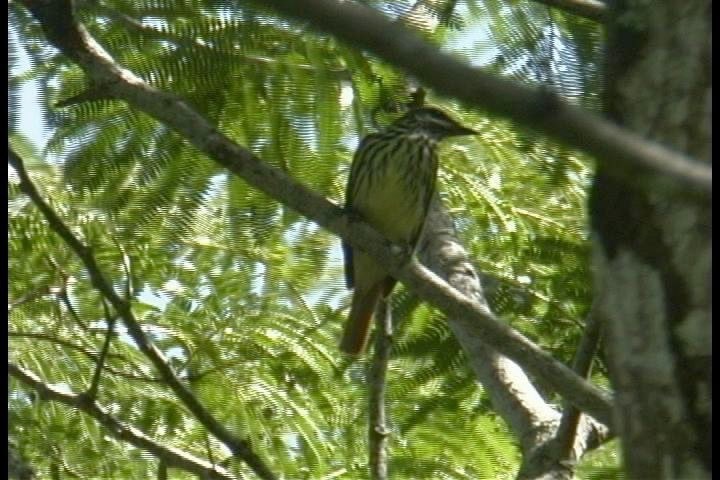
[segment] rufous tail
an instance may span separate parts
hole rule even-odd
[[[358,355],[364,352],[368,340],[373,314],[381,294],[382,281],[374,286],[368,292],[362,292],[356,289],[353,295],[351,308],[349,316],[345,326],[342,339],[340,343],[340,350],[351,355]]]

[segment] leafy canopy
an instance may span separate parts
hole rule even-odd
[[[48,46],[37,24],[21,6],[10,4],[10,56],[13,71],[9,91],[11,144],[24,158],[43,196],[87,245],[118,292],[128,291],[144,328],[206,407],[234,432],[251,440],[254,447],[284,478],[325,478],[347,471],[345,478],[366,477],[366,364],[343,360],[335,347],[350,296],[344,287],[338,239],[224,171],[163,125],[117,101],[99,100],[57,109],[51,106],[87,89],[86,80],[77,66]],[[348,167],[358,138],[394,116],[392,107],[408,101],[407,76],[365,53],[243,2],[78,1],[78,17],[118,62],[154,86],[178,94],[240,144],[327,197],[342,202]],[[591,168],[583,157],[510,125],[431,94],[427,102],[443,106],[481,134],[443,146],[439,189],[484,280],[493,310],[563,360],[570,360],[589,306],[590,291],[584,203]],[[390,469],[399,478],[512,478],[520,460],[515,440],[492,411],[485,392],[478,386],[441,315],[400,288],[393,299],[399,328],[388,383],[392,433]],[[79,393],[88,387],[106,331],[107,313],[79,260],[54,233],[18,187],[16,175],[8,173],[9,237],[10,358],[51,384]],[[367,2],[415,28],[443,48],[504,75],[549,86],[591,109],[598,98],[599,27],[528,2],[430,2],[425,24],[408,15],[413,2]],[[44,473],[61,470],[86,478],[151,478],[158,460],[110,436],[94,420],[66,406],[37,400],[33,392],[11,379],[9,403],[10,433],[32,465]],[[106,362],[98,399],[113,415],[162,443],[220,463],[230,455],[175,398],[119,325]],[[21,87],[33,80],[49,141],[41,151],[18,126],[18,105],[29,101]],[[248,468],[233,460],[224,466],[240,475]],[[172,478],[192,478],[175,470]]]

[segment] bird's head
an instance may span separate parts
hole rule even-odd
[[[471,135],[477,134],[477,132],[463,126],[444,112],[436,108],[428,107],[422,107],[410,111],[393,123],[393,127],[414,133],[419,133],[427,135],[438,141],[450,136]]]

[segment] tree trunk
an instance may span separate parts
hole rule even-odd
[[[605,322],[607,354],[612,382],[616,392],[616,426],[623,443],[623,456],[630,479],[710,479],[711,469],[711,291],[711,243],[710,206],[688,192],[687,198],[666,195],[659,183],[651,193],[629,190],[599,167],[591,197],[597,306]],[[702,162],[710,162],[711,59],[710,55],[711,3],[705,0],[674,0],[662,2],[635,2],[623,0],[615,2],[608,27],[606,110],[612,119],[643,135],[690,155]]]

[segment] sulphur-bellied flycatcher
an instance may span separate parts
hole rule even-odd
[[[473,130],[464,127],[437,108],[422,107],[412,110],[397,120],[384,130],[368,136],[362,140],[354,156],[346,192],[346,208],[367,222],[392,242],[414,248],[421,234],[435,186],[438,164],[436,149],[438,142],[450,136],[476,134]],[[354,251],[348,244],[344,243],[346,281],[348,288],[354,288],[351,309],[339,348],[349,354],[363,353],[369,334],[372,316],[380,297],[389,295],[396,282],[378,263],[362,251]]]

